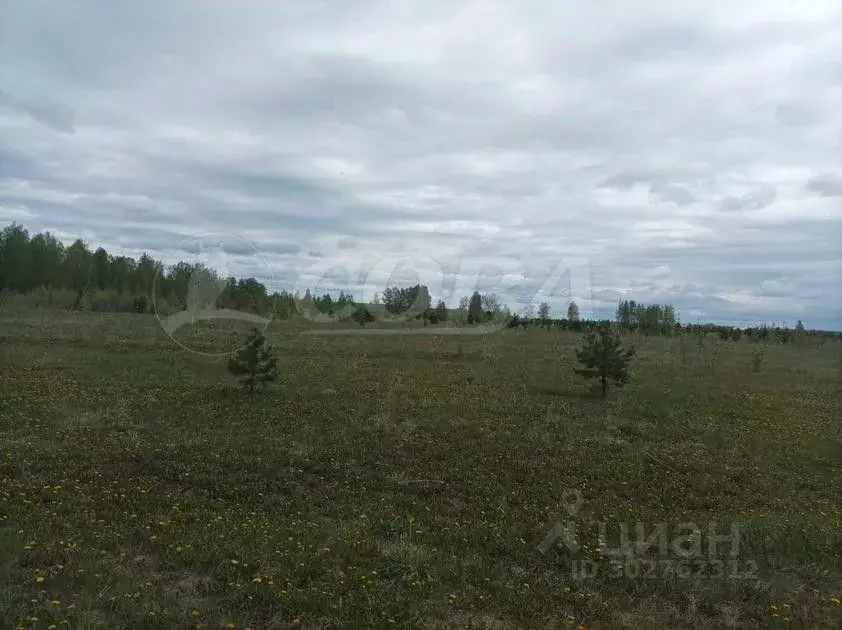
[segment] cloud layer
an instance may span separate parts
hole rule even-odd
[[[239,268],[288,288],[350,289],[358,298],[379,290],[391,278],[421,279],[452,303],[473,289],[496,290],[511,307],[548,299],[559,314],[574,296],[585,314],[613,308],[619,297],[675,303],[682,321],[775,322],[842,329],[842,6],[837,0],[681,3],[609,0],[594,5],[527,0],[518,3],[386,1],[236,4],[164,0],[137,4],[0,0],[0,219],[136,255],[145,250],[165,258],[197,234],[227,232]]]

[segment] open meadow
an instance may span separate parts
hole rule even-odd
[[[842,620],[842,343],[827,339],[802,347],[769,343],[756,365],[757,342],[623,336],[638,349],[629,384],[602,401],[574,371],[580,333],[533,328],[482,335],[307,335],[291,325],[273,322],[265,333],[279,354],[280,381],[250,397],[237,388],[222,359],[185,350],[166,335],[152,315],[36,311],[0,317],[0,628],[528,628],[839,628]],[[609,562],[624,524],[666,527],[671,545],[657,561]],[[183,329],[192,349],[232,348],[243,332],[203,322]],[[699,525],[703,554],[687,558],[671,546],[682,523]],[[733,539],[709,554],[710,522]],[[547,538],[559,523],[575,523],[574,537]],[[607,546],[598,544],[599,522],[608,535]]]

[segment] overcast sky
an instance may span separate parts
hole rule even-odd
[[[348,289],[359,298],[380,290],[389,281],[424,282],[452,304],[471,290],[495,291],[514,309],[547,299],[560,314],[572,295],[586,314],[614,308],[619,297],[675,304],[682,321],[805,323],[809,327],[842,328],[842,8],[840,0],[675,2],[648,0],[453,2],[386,0],[271,2],[0,0],[0,220],[137,256],[145,250],[169,263],[191,238],[216,233],[235,268],[287,288]]]

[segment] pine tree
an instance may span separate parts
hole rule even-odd
[[[438,322],[445,322],[448,318],[448,310],[446,305],[443,300],[439,300],[435,309],[435,316]]]
[[[482,305],[482,297],[476,290],[471,297],[468,308],[468,315],[467,324],[479,324],[483,322],[484,316]]]
[[[360,304],[356,305],[355,309],[351,317],[356,322],[362,327],[367,323],[375,321],[375,317],[371,313],[365,305]]]
[[[619,387],[625,384],[629,379],[628,367],[636,351],[633,347],[624,350],[619,335],[608,326],[602,326],[598,331],[589,330],[584,337],[582,347],[576,350],[577,359],[586,367],[575,369],[576,373],[588,379],[599,377],[603,396],[607,395],[608,386],[610,381]]]
[[[803,348],[807,340],[807,334],[806,329],[802,321],[799,319],[796,324],[794,332],[792,335],[792,337],[798,347]]]
[[[277,379],[277,359],[274,355],[272,347],[267,345],[265,336],[256,328],[252,328],[248,336],[245,347],[233,353],[228,362],[228,369],[233,375],[241,377],[240,382],[249,393],[253,392],[257,384],[265,385]]]
[[[538,308],[538,316],[541,320],[542,326],[548,327],[548,322],[550,315],[550,305],[546,302],[542,302]]]

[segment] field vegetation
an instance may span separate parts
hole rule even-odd
[[[364,327],[384,334],[306,334],[312,323],[277,319],[264,332],[277,357],[278,380],[250,395],[230,376],[226,352],[240,345],[252,324],[198,321],[168,337],[154,315],[8,306],[0,314],[0,627],[17,628],[719,628],[838,628],[842,622],[842,385],[842,346],[837,339],[813,336],[798,344],[712,334],[656,336],[623,331],[623,344],[637,348],[627,383],[604,398],[575,372],[582,333],[554,326],[503,329],[486,335],[388,334],[377,321]],[[621,524],[667,525],[672,541],[682,523],[694,522],[703,530],[704,561],[688,565],[672,551],[650,576],[610,566],[598,535],[603,522],[609,549],[618,546]],[[707,526],[714,521],[720,535],[737,528],[739,551],[718,577],[712,573]],[[551,535],[559,523],[575,523],[576,549]],[[581,493],[581,503],[570,510],[571,493]],[[334,327],[363,330],[354,320]]]

